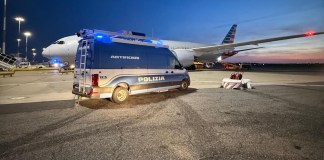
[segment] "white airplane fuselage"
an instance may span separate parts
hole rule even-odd
[[[184,67],[188,67],[192,65],[194,61],[194,57],[197,57],[200,62],[214,62],[225,52],[231,51],[235,48],[229,49],[224,49],[208,53],[201,52],[197,52],[189,49],[193,48],[202,47],[208,46],[208,44],[195,43],[191,42],[175,41],[167,40],[163,40],[163,45],[167,45],[172,52],[176,55],[180,62]],[[71,36],[65,37],[58,40],[43,50],[43,56],[52,60],[59,61],[62,63],[67,62],[70,64],[74,64],[76,54],[78,45],[81,38],[75,35]]]
[[[237,26],[235,23],[230,29],[221,44],[215,45],[196,43],[179,41],[163,40],[153,40],[151,41],[158,45],[160,43],[169,47],[169,49],[173,52],[180,62],[184,67],[189,67],[194,64],[192,63],[196,60],[200,62],[217,62],[221,61],[238,53],[238,52],[256,49],[263,48],[263,47],[252,48],[239,50],[233,50],[237,47],[251,45],[257,45],[261,43],[265,43],[270,42],[290,39],[297,38],[310,37],[316,35],[324,34],[324,32],[316,32],[310,31],[303,34],[293,35],[263,39],[244,42],[234,43],[234,40]],[[78,45],[81,38],[76,35],[62,38],[52,44],[43,50],[43,56],[52,59],[52,63],[59,62],[63,63],[67,62],[72,65],[74,64],[75,58],[77,51]],[[122,34],[115,32],[110,32],[115,35],[119,35],[123,36]]]
[[[63,63],[66,62],[67,62],[70,64],[74,64],[76,52],[77,52],[78,42],[81,38],[80,38],[76,36],[67,36],[69,37],[65,37],[58,40],[44,49],[42,53],[44,57],[48,58],[55,61],[59,61]]]

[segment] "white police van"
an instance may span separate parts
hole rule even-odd
[[[181,90],[186,90],[190,84],[190,78],[187,71],[183,68],[174,54],[169,50],[167,46],[162,45],[159,41],[145,39],[142,34],[140,36],[121,33],[92,30],[82,30],[77,34],[83,38],[79,42],[78,50],[76,56],[74,75],[74,80],[72,93],[79,96],[97,99],[102,98],[108,98],[117,103],[121,103],[127,100],[130,95],[177,88]]]

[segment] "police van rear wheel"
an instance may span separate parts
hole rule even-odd
[[[181,84],[179,90],[187,90],[188,88],[188,81],[184,80],[181,82]]]
[[[125,102],[128,98],[129,97],[129,93],[127,89],[123,87],[119,87],[115,89],[112,96],[112,101],[116,103],[121,103]]]

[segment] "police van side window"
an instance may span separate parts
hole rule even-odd
[[[181,69],[182,68],[179,62],[177,61],[179,60],[175,60],[177,59],[173,56],[170,56],[169,59],[169,67],[167,68],[172,69]]]
[[[114,59],[118,62],[116,63],[120,62],[121,68],[122,69],[146,69],[147,67],[147,63],[146,65],[147,58],[145,53],[146,49],[145,47],[139,45],[127,44],[119,44],[120,46],[119,50],[114,53],[121,55],[119,58],[117,54],[117,58],[113,55],[110,57]]]
[[[149,52],[147,52],[148,62],[148,69],[167,69],[168,67],[168,58],[167,54],[164,53],[162,49],[153,49]]]
[[[146,69],[147,67],[147,58],[145,54],[145,50],[143,50],[142,46],[129,44],[119,43],[110,43],[108,44],[97,42],[95,48],[99,54],[96,54],[95,59],[94,68],[101,69]]]

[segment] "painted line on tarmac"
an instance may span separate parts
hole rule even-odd
[[[324,87],[324,83],[323,85],[317,85],[313,84],[315,85],[309,84],[287,84],[283,83],[279,84],[280,83],[252,83],[253,86],[259,86],[270,85],[285,86],[293,86],[308,87]]]
[[[257,86],[272,85],[277,86],[275,85],[280,86],[293,86],[308,87],[324,87],[324,84],[320,85],[322,84],[297,84],[281,83],[254,83],[252,82],[253,87],[254,85]],[[192,82],[196,82],[209,83],[217,83],[221,84],[223,82],[219,81],[197,81],[193,80]]]
[[[69,82],[70,83],[74,81],[56,81],[54,82],[36,82],[28,83],[14,84],[8,84],[0,85],[0,87],[7,86],[14,86],[23,85],[38,84],[49,84],[62,83]]]
[[[193,80],[190,82],[197,82],[210,83],[221,83],[221,81],[199,81]]]

